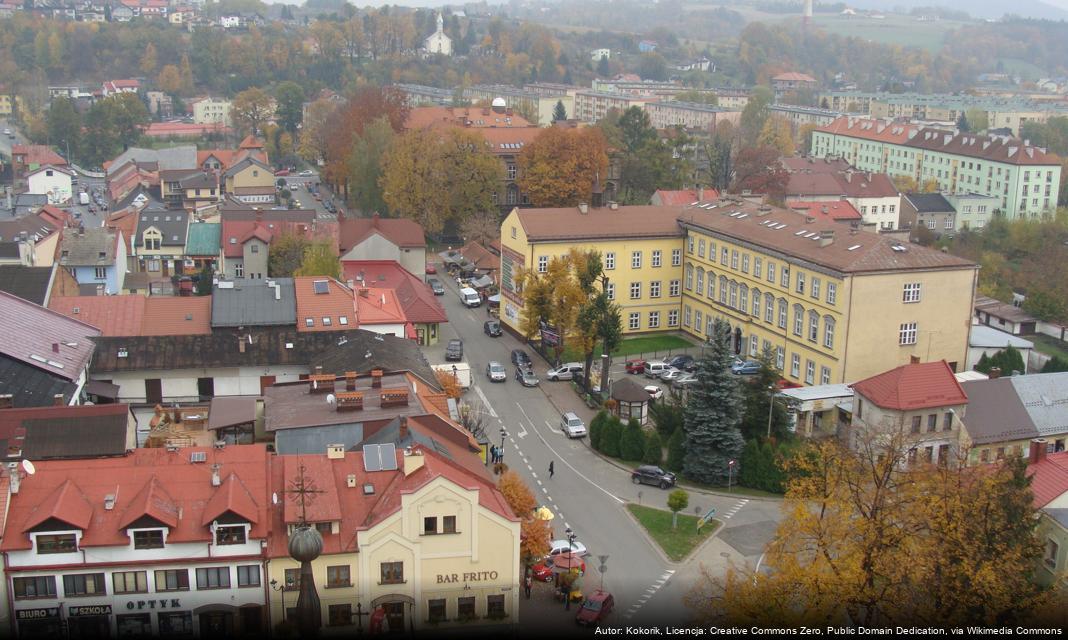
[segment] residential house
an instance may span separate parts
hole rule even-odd
[[[816,89],[818,84],[817,80],[811,76],[803,73],[795,72],[785,72],[773,76],[771,80],[772,87],[775,93],[776,101],[787,94],[802,91],[810,91]]]
[[[184,269],[185,274],[198,273],[206,267],[214,272],[219,259],[221,247],[221,224],[217,223],[196,222],[189,225],[185,254]]]
[[[133,253],[138,259],[138,270],[168,279],[172,273],[177,274],[182,272],[190,214],[182,210],[162,210],[146,208],[140,211],[133,241]]]
[[[1024,335],[1035,334],[1038,321],[1035,317],[1024,311],[1021,307],[1014,304],[1007,304],[986,296],[977,296],[974,304],[975,316],[980,324],[995,328],[1015,336]]]
[[[944,233],[952,233],[956,226],[956,212],[953,207],[943,195],[938,193],[905,193],[901,198],[900,228],[917,229],[924,227],[936,237],[940,236]]]
[[[497,285],[500,281],[500,255],[492,250],[485,247],[482,243],[472,240],[466,243],[459,251],[461,260],[472,266],[474,273],[483,276],[488,276]]]
[[[851,384],[855,394],[852,409],[852,421],[843,436],[848,446],[855,449],[880,443],[907,448],[903,453],[909,466],[921,463],[949,465],[955,464],[961,451],[969,449],[961,422],[968,422],[965,409],[974,414],[975,408],[969,405],[970,396],[956,379],[953,369],[944,360],[922,363],[918,360]]]
[[[26,178],[28,187],[27,192],[33,194],[46,194],[49,204],[57,205],[69,202],[72,197],[72,180],[75,175],[73,171],[65,167],[59,167],[51,165],[44,165],[26,174]]]
[[[502,110],[483,107],[420,106],[410,109],[404,124],[405,129],[425,129],[440,126],[454,126],[477,129],[492,128],[525,128],[535,126],[525,118],[509,109]]]
[[[827,157],[819,158],[801,155],[781,158],[781,163],[788,173],[823,173],[840,174],[852,169],[851,165],[841,158]]]
[[[963,387],[969,398],[968,414],[963,418],[967,437],[969,464],[991,463],[1009,457],[1028,457],[1032,452],[1031,448],[1034,438],[1044,438],[1051,453],[1065,451],[1068,438],[1068,373],[1038,373],[1026,375],[1002,375],[994,371],[989,379],[963,382]]]
[[[87,404],[70,406],[53,406],[29,408],[0,408],[0,451],[6,452],[7,461],[24,459],[32,461],[123,456],[137,447],[136,420],[127,404]]]
[[[262,280],[221,280],[213,287],[211,324],[213,328],[228,327],[250,327],[283,326],[294,327],[296,323],[296,310],[294,282],[292,278],[275,278]]]
[[[114,295],[122,292],[127,268],[126,244],[121,233],[104,228],[78,228],[64,229],[59,248],[60,253],[59,258],[60,265],[70,271],[80,285],[92,285],[96,287],[100,295]]]
[[[293,279],[297,330],[305,332],[320,331],[342,331],[362,326],[357,323],[358,317],[353,290],[333,278],[314,276],[300,276]]]
[[[48,267],[54,263],[58,245],[65,222],[68,218],[65,212],[46,205],[35,213],[12,219],[0,220],[0,262],[28,266]]]
[[[893,230],[899,228],[901,195],[887,175],[847,170],[841,173],[790,172],[786,190],[786,197],[791,200],[818,201],[831,201],[846,200],[861,213],[863,224],[877,230]]]
[[[117,79],[115,80],[105,81],[101,86],[101,95],[105,98],[122,93],[137,93],[141,87],[139,79]],[[142,2],[162,2],[162,0],[140,0]],[[131,2],[137,2],[138,0],[126,0],[123,4]],[[163,6],[166,6],[164,2]]]
[[[776,394],[775,398],[786,403],[790,422],[790,431],[806,438],[820,439],[838,436],[840,429],[851,421],[851,415],[854,398],[854,392],[850,385],[842,383],[806,386],[784,389]]]
[[[354,299],[359,328],[381,334],[417,340],[419,335],[415,332],[413,323],[408,322],[399,298],[395,290],[383,287],[366,286],[356,289]]]
[[[13,169],[17,177],[24,178],[31,172],[38,170],[43,166],[50,165],[54,167],[67,167],[67,161],[50,147],[46,145],[29,145],[13,144],[11,150]]]
[[[368,289],[368,298],[375,289],[390,289],[402,311],[405,324],[404,336],[414,338],[422,347],[438,343],[440,324],[449,321],[446,312],[427,284],[419,277],[414,275],[395,261],[363,261],[343,260],[342,265],[344,277],[350,288],[357,291],[357,310],[370,316],[374,313],[359,292],[364,289]],[[390,309],[384,302],[377,313]],[[394,313],[388,317],[387,324],[393,324]],[[381,326],[371,330],[385,330]]]
[[[943,194],[956,213],[954,220],[955,231],[970,229],[982,229],[993,216],[993,212],[1000,206],[1000,199],[995,196],[989,196],[973,193],[962,193],[958,194]]]
[[[11,604],[21,637],[70,633],[79,636],[211,636],[226,633],[260,635],[267,633],[267,594],[264,555],[271,527],[268,453],[262,444],[220,448],[136,449],[125,456],[77,460],[50,460],[38,462],[34,474],[20,479],[12,488],[7,517],[7,532],[0,547],[10,560],[6,570],[11,586]]]
[[[211,333],[211,296],[178,297],[163,296],[116,295],[112,296],[85,296],[57,297],[52,300],[50,309],[99,329],[103,337],[167,336],[174,335],[206,335]]]
[[[232,196],[237,200],[249,204],[273,204],[276,200],[276,189],[274,172],[268,165],[253,157],[247,157],[226,170],[223,176],[225,193]]]
[[[1026,368],[1034,348],[1034,343],[1030,341],[994,328],[989,326],[976,324],[971,327],[969,338],[969,351],[967,363],[967,369],[973,369],[983,355],[990,357],[1010,346],[1019,351]],[[1005,376],[1014,372],[1004,371]],[[1018,373],[1027,373],[1026,369]]]
[[[527,128],[486,128],[478,130],[485,140],[491,153],[498,158],[504,168],[499,189],[492,194],[493,201],[501,207],[502,213],[518,205],[529,205],[529,196],[521,191],[518,174],[519,168],[518,158],[523,148],[535,139],[540,130],[534,126]]]
[[[622,112],[633,106],[643,108],[646,103],[656,101],[657,98],[650,96],[642,96],[634,94],[592,90],[576,91],[574,97],[574,110],[569,112],[573,117],[582,122],[593,123],[605,117],[609,110],[613,109]]]
[[[561,101],[569,115],[574,113],[573,98],[565,91],[556,91],[549,94],[543,91],[533,90],[505,85],[473,85],[464,89],[464,99],[473,102],[490,102],[494,112],[503,117],[511,117],[518,113],[527,114],[527,118],[539,126],[552,126],[555,107]]]
[[[260,210],[232,200],[228,200],[220,206],[221,230],[221,245],[219,273],[228,278],[265,278],[268,272],[268,248],[273,239],[285,233],[327,242],[332,247],[337,246],[338,224],[335,219],[319,219],[315,211],[307,210]]]
[[[173,100],[172,96],[162,91],[147,91],[145,94],[151,114],[162,118],[169,118],[174,116]]]
[[[1030,478],[1031,489],[1034,495],[1033,505],[1038,511],[1038,522],[1036,536],[1042,546],[1042,553],[1033,579],[1042,586],[1057,588],[1062,587],[1068,568],[1068,452],[1049,452],[1049,443],[1041,437],[1031,442],[1027,473]]]
[[[591,51],[590,57],[592,61],[597,62],[603,59],[607,60],[611,58],[611,50],[607,48],[599,48]]]
[[[56,264],[45,267],[34,267],[17,264],[0,264],[0,290],[41,306],[48,307],[51,300],[57,297],[78,295],[78,283],[70,273]]]
[[[650,40],[641,40],[638,44],[639,52],[643,53],[655,51],[658,45],[656,41]]]
[[[92,339],[100,335],[99,330],[7,293],[0,292],[0,367],[0,395],[12,395],[12,406],[20,408],[40,406],[76,404],[87,381],[90,361],[95,350]]]
[[[340,256],[342,261],[395,261],[412,274],[421,275],[425,272],[426,262],[426,247],[425,234],[421,225],[409,218],[383,218],[376,213],[369,217],[345,217],[340,222],[339,236]]]
[[[111,16],[112,21],[115,22],[122,23],[131,21],[135,15],[134,10],[130,7],[121,4],[112,7]]]
[[[242,19],[240,15],[225,15],[219,17],[219,25],[225,29],[238,29],[242,27]]]

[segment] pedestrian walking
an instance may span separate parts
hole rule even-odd
[[[491,447],[489,451],[490,461],[491,463],[495,464],[496,462],[496,447],[495,445],[491,445]]]
[[[554,473],[554,461],[551,461],[549,465],[548,471],[550,479],[553,477]]]
[[[524,583],[526,598],[529,599],[531,598],[532,582],[532,578],[529,572],[526,575]]]

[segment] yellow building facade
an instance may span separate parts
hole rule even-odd
[[[565,256],[573,248],[597,251],[601,254],[610,297],[621,307],[624,335],[676,329],[680,327],[682,290],[682,231],[676,222],[677,208],[653,206],[586,208],[584,213],[579,208],[513,209],[502,224],[502,288],[501,321],[518,334],[522,334],[523,300],[515,279],[521,268],[544,273],[553,257]]]
[[[315,583],[321,602],[323,635],[352,636],[358,628],[370,631],[375,610],[384,620],[382,629],[395,632],[517,625],[521,577],[519,523],[489,479],[457,462],[417,447],[414,451],[397,452],[400,463],[395,470],[365,472],[363,453],[339,452],[325,456],[285,456],[284,486],[290,487],[302,468],[321,493],[315,496],[307,518],[324,536],[324,552],[313,564]],[[272,629],[285,619],[294,621],[299,582],[299,564],[287,556],[284,536],[272,542],[267,581],[272,587],[270,610]],[[274,531],[291,530],[297,523],[297,508],[288,504],[275,516]],[[358,612],[373,614],[358,621]]]

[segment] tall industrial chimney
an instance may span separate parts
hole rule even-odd
[[[803,24],[807,27],[810,23],[812,18],[813,8],[813,4],[812,0],[804,0],[803,11]]]

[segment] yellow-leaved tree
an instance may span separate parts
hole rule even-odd
[[[795,147],[791,125],[785,118],[772,115],[766,119],[757,139],[758,146],[775,148],[782,156],[792,156],[795,151]]]
[[[498,483],[498,488],[516,516],[521,519],[520,530],[520,554],[524,564],[530,564],[544,557],[549,551],[551,539],[551,531],[547,521],[535,518],[534,511],[538,506],[534,495],[516,472],[508,470],[502,474]]]
[[[593,127],[575,129],[554,126],[542,130],[530,144],[525,146],[518,158],[520,189],[529,195],[532,204],[541,207],[557,207],[574,206],[590,198],[595,181],[600,178],[602,186],[607,176],[608,161],[607,143],[600,129]]]

